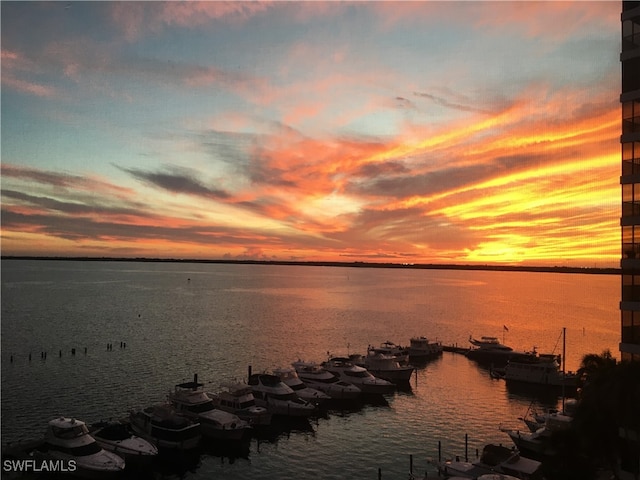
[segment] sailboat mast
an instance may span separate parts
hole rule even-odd
[[[565,409],[565,373],[566,351],[566,327],[563,327],[563,340],[562,363],[562,412],[564,415]]]
[[[563,327],[563,345],[562,364],[562,373],[565,374],[566,345],[566,327]]]

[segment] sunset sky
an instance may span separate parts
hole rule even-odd
[[[620,2],[208,2],[2,2],[2,254],[370,262],[618,266],[620,256]]]

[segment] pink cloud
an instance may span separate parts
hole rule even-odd
[[[558,2],[501,1],[497,2],[440,2],[421,1],[417,2],[374,2],[370,4],[377,13],[383,29],[389,29],[405,23],[436,24],[440,22],[449,22],[453,24],[470,25],[483,30],[507,29],[529,37],[542,37],[558,40],[566,38],[589,25],[591,31],[601,28],[606,29],[614,28],[619,21],[619,4],[608,1]]]
[[[126,40],[132,41],[149,32],[157,32],[168,26],[175,25],[183,27],[198,27],[209,24],[212,20],[223,19],[227,22],[234,22],[239,24],[254,16],[264,12],[273,6],[271,2],[204,1],[180,2],[168,1],[170,2],[114,2],[110,4],[112,20],[124,33]]]
[[[45,85],[16,78],[9,74],[6,73],[2,75],[2,83],[3,87],[14,89],[21,92],[40,97],[53,97],[57,95],[57,91],[55,88]]]
[[[91,175],[87,176],[54,171],[50,171],[19,165],[4,162],[0,167],[1,175],[7,179],[11,178],[22,181],[33,182],[44,186],[56,188],[67,188],[71,190],[81,190],[89,192],[102,192],[124,197],[134,193],[130,188],[120,186]]]

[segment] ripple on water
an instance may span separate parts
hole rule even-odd
[[[558,339],[558,321],[579,310],[581,325],[572,325],[574,338],[585,327],[584,339],[597,353],[605,348],[616,349],[620,313],[607,300],[619,287],[615,279],[602,276],[560,277],[493,272],[400,271],[396,270],[224,265],[81,263],[34,263],[2,263],[2,441],[32,438],[41,435],[48,419],[66,414],[90,421],[126,415],[129,409],[163,401],[175,384],[192,378],[194,372],[214,392],[224,380],[245,378],[249,364],[255,372],[286,365],[299,358],[322,362],[328,350],[338,353],[361,351],[388,339],[405,345],[414,334],[438,337],[448,343],[466,344],[469,334],[500,335],[506,316],[517,348],[538,344],[540,351],[551,350]],[[427,457],[436,457],[439,440],[446,455],[463,455],[467,433],[471,452],[489,442],[508,442],[508,437],[497,429],[501,423],[514,423],[532,404],[546,407],[558,405],[557,396],[539,398],[507,389],[504,382],[491,380],[487,372],[463,356],[448,353],[420,368],[409,391],[387,396],[387,404],[369,404],[360,409],[332,410],[305,429],[284,429],[260,441],[253,439],[241,455],[205,449],[193,462],[165,468],[169,477],[243,479],[257,476],[269,480],[286,477],[334,479],[374,479],[380,467],[384,478],[406,478],[411,453],[416,471],[428,470]],[[580,306],[585,284],[589,284],[594,315]],[[26,353],[48,349],[48,360],[27,362]],[[89,352],[71,357],[68,350],[86,346]],[[531,330],[531,318],[539,319],[537,330]],[[612,326],[611,332],[601,326],[605,318]],[[582,352],[574,351],[570,358],[573,363]],[[113,352],[105,350],[108,341],[114,344]],[[51,353],[63,348],[63,358]],[[550,298],[534,297],[541,290]],[[14,363],[6,360],[10,353],[15,354]]]

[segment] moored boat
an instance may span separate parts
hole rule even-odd
[[[378,354],[389,355],[395,357],[400,364],[406,363],[409,359],[409,348],[400,346],[388,340],[381,343],[380,346],[376,347],[369,345],[367,351],[367,355],[374,354]]]
[[[95,423],[90,426],[90,433],[101,447],[106,450],[115,453],[123,458],[128,466],[133,463],[140,464],[144,464],[152,460],[158,453],[157,447],[143,438],[133,434],[127,423],[116,421],[111,422],[101,422]]]
[[[410,338],[409,356],[410,361],[424,361],[441,355],[443,351],[442,343],[437,341],[430,341],[426,336],[420,336]]]
[[[568,394],[570,390],[576,391],[577,387],[578,375],[573,372],[562,372],[560,365],[560,356],[552,354],[540,354],[538,355],[530,355],[523,357],[519,357],[509,360],[503,371],[503,378],[508,382],[515,382],[539,385],[553,387],[564,387]]]
[[[306,401],[319,406],[331,398],[329,395],[315,388],[308,386],[302,381],[294,368],[279,368],[273,370],[273,374],[277,376],[301,398]]]
[[[470,479],[491,478],[491,475],[498,475],[498,478],[526,480],[543,480],[542,462],[522,456],[517,449],[494,444],[489,444],[484,447],[479,459],[472,462],[462,461],[458,458],[437,463],[439,473],[451,477]]]
[[[73,418],[59,417],[49,421],[44,437],[44,441],[33,453],[34,459],[43,462],[61,462],[60,468],[68,473],[85,478],[108,478],[119,474],[125,469],[125,460],[118,455],[102,448],[90,434],[85,422]]]
[[[313,362],[307,362],[299,360],[292,364],[301,380],[307,385],[317,389],[325,393],[335,400],[353,400],[359,398],[362,393],[359,387],[341,380],[340,377],[328,371],[324,367]]]
[[[162,449],[189,450],[197,447],[202,437],[199,423],[177,413],[171,405],[155,405],[142,409],[130,411],[130,424],[133,432],[151,442],[157,447]]]
[[[222,389],[218,392],[208,394],[216,407],[220,409],[236,415],[253,426],[264,425],[271,425],[272,414],[267,408],[256,405],[254,396],[251,387],[246,384],[237,382],[222,385]]]
[[[381,378],[377,378],[370,372],[366,368],[355,365],[349,358],[339,357],[334,357],[323,363],[324,368],[330,372],[335,374],[342,380],[352,384],[359,388],[364,394],[384,394],[394,392],[396,387],[395,384]]]
[[[415,367],[408,365],[400,365],[396,357],[379,353],[377,354],[370,351],[368,355],[364,356],[360,355],[351,355],[349,358],[357,365],[365,368],[376,377],[395,383],[406,383],[410,381],[411,377],[415,370]]]
[[[469,342],[474,346],[466,352],[466,356],[470,359],[485,365],[491,365],[495,367],[503,367],[511,360],[519,360],[531,358],[536,356],[535,352],[516,351],[511,347],[500,342],[497,337],[482,336],[479,340],[470,336]]]
[[[558,445],[552,439],[553,433],[561,431],[566,431],[570,426],[572,420],[571,416],[558,413],[547,417],[543,426],[534,431],[524,431],[517,429],[500,428],[500,430],[508,434],[511,439],[520,452],[531,457],[538,459],[542,459],[552,457],[556,455],[558,451]]]
[[[263,374],[254,374],[249,377],[248,383],[252,390],[257,405],[265,407],[272,413],[276,415],[295,417],[309,417],[315,413],[316,407],[312,404],[300,398],[290,387],[283,383],[279,377],[271,374],[261,373]]]
[[[233,413],[216,408],[212,400],[203,389],[204,384],[198,382],[196,373],[192,382],[187,382],[176,385],[174,391],[169,394],[169,400],[179,414],[184,415],[199,423],[202,435],[209,438],[220,440],[241,440],[248,432],[251,427],[247,421],[243,420]]]

